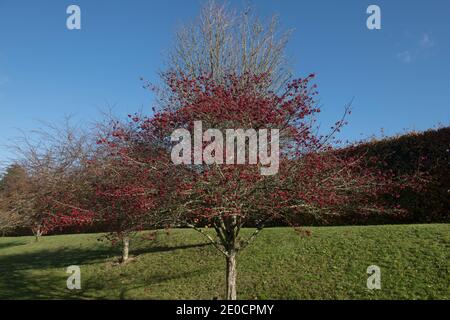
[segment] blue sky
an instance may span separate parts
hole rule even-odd
[[[131,0],[127,1],[111,0],[44,0],[38,1],[0,0],[0,145],[7,143],[18,134],[17,129],[29,130],[39,126],[39,120],[58,121],[68,114],[73,114],[83,124],[100,118],[99,110],[114,106],[115,113],[125,115],[141,108],[150,111],[153,101],[152,94],[142,88],[139,76],[157,82],[157,72],[163,68],[164,52],[170,48],[176,27],[196,16],[203,1],[170,0],[158,1]],[[388,136],[407,129],[425,130],[440,124],[449,125],[450,80],[450,24],[448,19],[450,1],[443,0],[421,1],[402,1],[354,0],[342,1],[264,0],[252,2],[258,13],[265,18],[278,13],[282,22],[282,27],[295,29],[287,51],[293,62],[296,75],[300,77],[313,72],[317,74],[323,112],[321,121],[327,126],[341,115],[344,105],[354,97],[353,112],[341,138],[354,140],[380,133],[381,127]],[[71,3],[81,7],[82,30],[68,30],[66,26],[66,9]],[[371,3],[381,7],[382,30],[368,30],[366,26],[366,9]],[[0,146],[0,163],[10,155]],[[239,7],[248,2],[231,0],[231,6]]]

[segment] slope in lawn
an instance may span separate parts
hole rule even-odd
[[[249,299],[449,299],[449,260],[450,226],[436,224],[432,225],[417,225],[346,227],[324,227],[310,228],[312,235],[304,238],[290,228],[274,228],[264,230],[256,241],[238,256],[238,298]],[[0,299],[47,299],[58,298],[83,299],[96,298],[119,299],[208,299],[224,297],[224,279],[225,263],[223,257],[194,230],[171,230],[169,236],[160,231],[155,241],[148,241],[139,236],[133,241],[131,254],[136,257],[126,265],[116,265],[119,248],[113,248],[107,241],[97,241],[99,234],[79,235],[49,236],[36,243],[32,237],[0,238]],[[71,265],[80,265],[82,290],[69,291],[66,287],[66,268]],[[369,265],[378,265],[381,269],[381,290],[368,290],[366,286],[367,277],[366,270]],[[253,231],[247,229],[242,232],[247,235]]]

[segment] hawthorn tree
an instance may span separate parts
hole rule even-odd
[[[203,9],[198,20],[178,31],[174,48],[170,54],[168,71],[161,74],[162,89],[148,85],[158,93],[160,110],[153,117],[137,120],[139,130],[158,138],[168,154],[173,146],[169,144],[173,131],[182,128],[189,133],[182,138],[194,137],[195,122],[200,121],[205,129],[216,129],[216,133],[201,137],[202,155],[215,160],[211,163],[196,162],[193,153],[186,155],[189,164],[176,166],[177,188],[169,206],[178,224],[193,228],[203,234],[226,259],[226,299],[236,299],[236,255],[254,240],[267,223],[276,219],[293,220],[299,213],[322,217],[339,214],[346,210],[378,210],[371,200],[391,190],[391,186],[402,181],[390,175],[367,169],[367,158],[341,157],[334,147],[337,142],[333,137],[345,125],[345,118],[350,110],[346,106],[343,116],[328,133],[320,134],[316,122],[320,109],[316,100],[317,93],[312,74],[303,79],[292,79],[284,53],[289,33],[279,32],[275,18],[267,26],[248,10],[237,14],[211,0]],[[259,153],[257,164],[249,165],[250,155],[243,151],[245,165],[230,161],[218,142],[222,139],[227,129],[241,129],[248,134],[244,142],[244,147],[249,147],[258,130],[279,130],[275,137],[279,145],[263,144],[268,151],[264,160]],[[279,157],[277,172],[273,175],[261,175],[269,153]],[[243,227],[256,225],[256,231],[248,238],[242,238],[240,232]],[[203,225],[214,229],[215,236],[204,230]],[[232,140],[235,155],[242,152]],[[188,142],[182,152],[187,152],[192,143]],[[258,149],[263,147],[258,141]]]
[[[367,169],[367,160],[363,158],[342,157],[333,147],[335,141],[333,137],[345,124],[345,115],[349,113],[349,108],[345,109],[344,115],[326,135],[319,135],[316,124],[316,115],[321,112],[316,100],[316,85],[312,84],[313,74],[303,79],[292,80],[280,93],[264,90],[270,80],[270,75],[262,74],[240,76],[233,74],[225,76],[219,83],[211,74],[193,78],[173,72],[164,76],[172,94],[170,101],[178,106],[168,105],[166,109],[140,124],[144,131],[151,122],[151,132],[158,131],[167,141],[175,129],[184,128],[187,132],[183,140],[195,136],[195,122],[200,120],[205,129],[216,129],[215,133],[201,136],[202,157],[214,160],[209,164],[203,161],[196,164],[189,139],[177,155],[189,160],[183,165],[178,166],[178,189],[176,203],[177,218],[180,224],[193,228],[205,236],[226,259],[226,299],[237,299],[236,282],[236,255],[252,242],[268,222],[278,219],[289,219],[298,214],[311,214],[316,215],[337,214],[346,210],[380,210],[372,205],[373,199],[391,191],[394,185],[401,182],[390,175]],[[232,152],[223,149],[220,142],[227,129],[243,129],[247,134],[244,145],[248,149],[259,129],[278,129],[277,145],[271,143],[262,145],[258,140],[258,148],[268,148],[271,155],[279,157],[279,169],[272,175],[261,174],[265,164],[262,154],[258,153],[259,162],[250,166],[250,155],[247,150],[239,149],[235,137],[231,140]],[[241,228],[256,225],[256,231],[248,238],[241,237]],[[209,226],[215,230],[215,238],[200,227]],[[245,164],[239,164],[234,158],[241,151]]]
[[[170,179],[171,175],[167,152],[159,145],[159,141],[148,131],[144,131],[136,125],[140,120],[139,115],[130,115],[128,123],[113,122],[110,132],[99,139],[98,144],[104,145],[107,153],[100,164],[94,163],[95,189],[96,199],[94,209],[100,220],[105,221],[114,236],[123,241],[123,248],[122,261],[127,262],[130,236],[133,232],[145,229],[153,229],[157,227],[164,227],[172,222],[166,208],[166,203],[170,202],[172,184]]]
[[[130,116],[130,121],[120,121],[109,115],[104,122],[97,125],[95,131],[88,131],[72,125],[69,118],[61,125],[46,124],[44,128],[22,136],[13,148],[19,157],[20,166],[13,172],[19,172],[22,179],[3,179],[3,187],[7,192],[1,192],[2,220],[8,218],[9,223],[20,221],[20,227],[30,227],[38,240],[41,235],[51,231],[68,229],[81,231],[92,225],[109,232],[108,237],[113,243],[122,241],[122,262],[127,262],[129,255],[130,237],[134,232],[147,228],[161,227],[170,224],[171,219],[165,204],[172,195],[170,191],[174,183],[170,183],[171,175],[169,157],[154,136],[138,127],[138,115]],[[22,218],[17,221],[16,216]]]
[[[76,182],[52,201],[58,204],[57,214],[52,217],[51,222],[52,226],[62,228],[95,224],[108,232],[108,238],[114,243],[118,241],[122,242],[122,251],[121,262],[126,262],[129,258],[130,239],[135,232],[146,229],[152,229],[169,225],[172,221],[168,212],[166,203],[170,203],[171,190],[174,185],[167,152],[159,145],[159,141],[147,131],[143,131],[139,126],[141,118],[137,115],[129,115],[129,121],[119,121],[113,118],[107,119],[105,123],[99,124],[95,151],[86,162],[80,176],[70,178]]]

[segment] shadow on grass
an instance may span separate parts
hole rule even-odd
[[[88,299],[94,297],[85,290],[101,290],[108,286],[113,288],[117,285],[102,283],[95,278],[83,285],[83,291],[71,291],[66,288],[66,281],[68,276],[65,272],[67,267],[71,265],[90,265],[100,263],[105,263],[107,259],[117,257],[118,248],[104,246],[90,249],[84,248],[63,248],[56,250],[43,250],[21,254],[15,254],[0,256],[0,299]],[[153,246],[131,250],[131,254],[136,256],[148,253],[178,250],[207,246],[207,242],[201,244],[169,247],[165,246]],[[142,287],[175,278],[189,277],[188,273],[175,274],[171,277],[163,276],[155,276],[149,279]],[[140,287],[123,288],[115,299],[124,299],[127,291],[139,288]],[[95,292],[95,299],[109,298],[111,297],[102,296],[100,292]],[[12,246],[21,244],[15,243],[8,243]],[[201,273],[201,269],[194,274]]]
[[[132,254],[137,256],[142,254],[158,252],[165,252],[170,251],[187,249],[194,248],[198,248],[208,246],[211,244],[209,243],[199,243],[201,244],[184,245],[169,247],[171,246],[158,246],[139,248],[130,251],[131,253]]]
[[[12,241],[14,242],[10,242],[0,243],[0,250],[12,247],[19,246],[27,244],[27,242],[21,241]]]
[[[117,299],[122,300],[131,299],[135,299],[136,295],[129,295],[134,290],[141,290],[141,292],[138,299],[147,299],[145,300],[161,299],[161,296],[159,292],[152,292],[152,287],[158,284],[166,281],[196,277],[209,271],[203,267],[202,269],[193,270],[185,272],[180,272],[174,273],[169,276],[166,274],[156,274],[145,278],[145,281],[139,282],[139,284],[125,285],[121,285],[119,281],[115,282],[112,286],[110,283],[100,282],[97,281],[88,283],[89,291],[84,295],[84,299],[88,297],[90,293],[95,293],[95,295],[89,298],[99,298],[98,293],[113,289],[116,293],[113,297],[109,296],[108,299]]]

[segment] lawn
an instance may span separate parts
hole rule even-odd
[[[243,299],[450,299],[449,280],[450,226],[443,224],[420,225],[328,227],[309,228],[312,232],[311,236],[302,236],[291,228],[272,228],[264,230],[254,243],[238,255],[238,298]],[[33,237],[12,237],[0,238],[0,299],[205,299],[222,298],[224,294],[225,259],[194,230],[176,229],[167,234],[161,230],[154,241],[147,240],[140,234],[131,243],[132,261],[124,265],[117,265],[117,257],[121,248],[113,247],[109,241],[98,241],[100,234],[48,236],[35,243]],[[66,268],[71,265],[80,265],[82,289],[70,291],[66,287]],[[367,275],[366,270],[369,265],[378,265],[381,269],[381,290],[368,290],[366,286]],[[248,235],[252,230],[247,229],[242,232]]]

